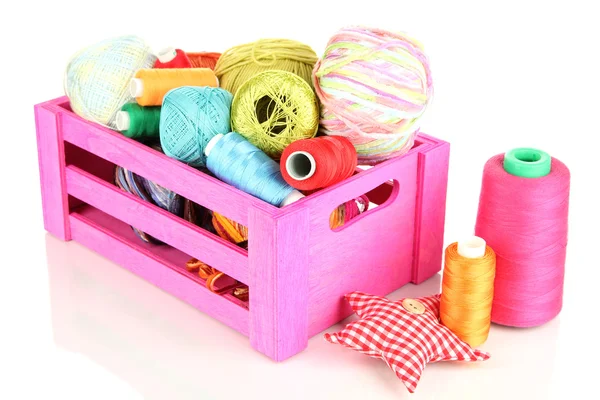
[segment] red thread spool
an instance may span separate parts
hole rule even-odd
[[[169,68],[192,68],[192,64],[186,53],[182,49],[166,48],[158,53],[156,62],[154,68],[162,69]]]
[[[310,139],[298,140],[286,147],[281,158],[281,171],[285,181],[293,187],[302,190],[313,190],[328,187],[352,176],[357,166],[357,154],[355,148],[347,138],[339,136],[326,136]]]

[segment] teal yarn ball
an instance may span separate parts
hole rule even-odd
[[[223,89],[207,87],[179,87],[168,92],[163,101],[160,119],[160,137],[161,145],[165,154],[173,158],[195,167],[203,167],[207,164],[204,150],[208,142],[217,134],[225,134],[231,131],[230,126],[230,110],[233,97],[231,93]]]

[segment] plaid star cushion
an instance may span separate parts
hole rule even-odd
[[[394,302],[382,297],[374,296],[358,292],[354,292],[345,296],[350,305],[360,319],[351,323],[338,333],[326,333],[324,337],[329,343],[336,343],[370,356],[384,360],[402,381],[410,392],[414,392],[424,369],[428,363],[443,361],[481,361],[489,359],[489,354],[472,348],[439,322],[440,295],[436,295],[414,299],[402,299]]]

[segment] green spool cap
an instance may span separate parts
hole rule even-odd
[[[527,178],[537,178],[545,176],[549,174],[551,170],[551,158],[549,154],[540,150],[532,148],[516,148],[506,153],[504,158],[503,167],[505,171],[512,175]]]

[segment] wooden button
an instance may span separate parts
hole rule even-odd
[[[402,305],[405,310],[411,313],[420,315],[424,313],[425,311],[425,306],[420,302],[414,299],[408,298],[407,298],[402,301]]]

